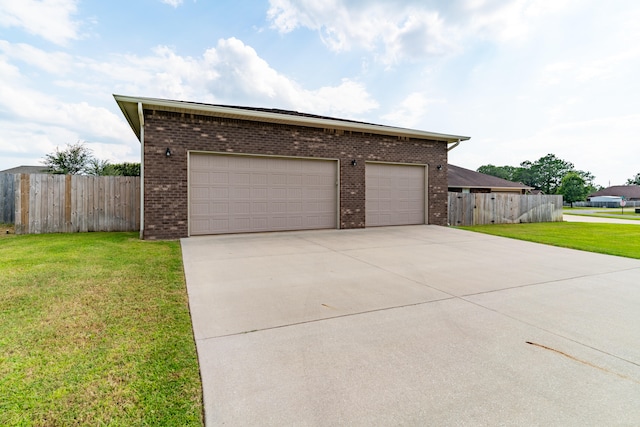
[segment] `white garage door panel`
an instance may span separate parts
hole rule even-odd
[[[366,163],[366,226],[375,226],[425,224],[425,166],[420,166]]]
[[[289,159],[192,153],[190,159],[190,226],[192,235],[282,230],[336,228],[337,198],[336,189],[337,161]]]

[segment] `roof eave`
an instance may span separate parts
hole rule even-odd
[[[367,133],[378,134],[401,137],[442,141],[451,144],[469,140],[469,136],[452,135],[388,126],[337,120],[328,118],[318,118],[302,116],[297,116],[280,113],[240,109],[238,108],[160,99],[124,96],[113,94],[115,99],[136,136],[140,139],[140,124],[137,112],[137,103],[142,103],[143,107],[159,107],[171,111],[204,113],[221,117],[284,124]]]
[[[117,95],[113,94],[114,97],[118,105],[126,119],[139,141],[140,141],[140,133],[141,127],[138,112],[138,101],[133,100],[133,98]]]
[[[455,187],[473,189],[490,189],[493,191],[519,190],[533,190],[534,187],[523,186],[503,187],[498,187],[487,185],[467,185],[453,184],[449,184],[449,187]]]

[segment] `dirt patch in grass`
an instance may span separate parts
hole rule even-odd
[[[8,224],[0,223],[0,238],[15,235],[15,228],[13,224]]]

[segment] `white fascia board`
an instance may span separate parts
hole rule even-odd
[[[471,186],[467,185],[463,186],[454,185],[450,185],[450,187],[456,188],[473,189],[484,189],[488,188],[492,191],[510,191],[526,189],[524,190],[531,190],[535,188],[533,187],[525,186],[503,187],[481,186],[483,185]]]
[[[327,129],[332,129],[393,136],[443,141],[451,144],[471,139],[471,137],[430,132],[389,126],[338,120],[329,118],[320,118],[301,116],[265,111],[258,111],[247,109],[170,100],[113,95],[135,133],[139,135],[139,123],[136,115],[130,114],[130,104],[135,104],[142,103],[144,107],[166,109],[173,111],[196,113],[246,120],[295,125]]]

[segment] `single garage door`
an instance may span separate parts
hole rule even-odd
[[[337,162],[334,161],[190,153],[190,235],[196,235],[286,230],[337,228]]]
[[[366,226],[378,226],[420,224],[425,224],[425,167],[417,165],[407,165],[366,163]]]

